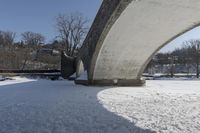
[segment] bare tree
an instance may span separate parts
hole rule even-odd
[[[192,60],[192,61],[196,66],[196,77],[199,78],[200,72],[199,67],[200,63],[199,65],[200,61],[200,40],[192,40],[185,42],[185,46],[186,44],[188,52],[188,56],[190,56]]]
[[[6,31],[0,31],[0,45],[6,46],[10,46],[13,45],[16,35],[16,33],[14,32],[8,31],[4,32]]]
[[[35,48],[36,47],[40,46],[43,42],[44,44],[45,38],[42,34],[38,33],[36,33],[28,31],[29,32],[25,32],[20,35],[22,35],[22,39],[24,42],[24,44],[28,45]]]
[[[1,52],[0,55],[1,68],[8,69],[12,68],[12,67],[17,65],[17,61],[14,59],[16,59],[15,52],[14,42],[16,34],[14,32],[6,31],[0,31],[0,44],[1,48],[2,48],[0,52]]]
[[[0,46],[3,46],[4,44],[4,38],[3,31],[0,31]]]
[[[23,70],[24,68],[25,70],[28,60],[32,59],[31,58],[31,52],[36,51],[41,47],[41,43],[42,45],[45,41],[45,37],[41,34],[40,33],[36,33],[28,31],[26,32],[25,32],[21,34],[22,36],[22,41],[23,41],[25,45],[23,51],[21,51],[24,56],[24,57],[21,69]]]
[[[86,26],[88,21],[82,14],[78,13],[73,13],[68,15],[66,14],[61,14],[57,16],[56,21],[56,28],[59,34],[59,36],[58,36],[63,44],[67,55],[70,56],[75,56],[75,51],[82,43],[88,30],[87,26]]]
[[[8,32],[4,32],[4,41],[5,45],[9,46],[12,45],[13,45],[16,35],[16,33],[14,32],[6,31]]]

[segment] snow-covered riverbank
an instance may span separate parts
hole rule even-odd
[[[200,81],[151,81],[147,81],[147,85],[143,87],[89,87],[76,85],[72,82],[65,81],[63,80],[59,81],[39,80],[29,79],[17,77],[13,80],[4,81],[0,82],[0,133],[19,133],[23,132],[52,133],[144,133],[161,132],[186,133],[191,132],[195,133],[200,132]]]

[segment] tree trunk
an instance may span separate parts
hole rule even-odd
[[[25,59],[22,67],[21,70],[25,70],[24,69],[26,65],[27,59]]]
[[[199,61],[196,65],[196,77],[199,78]]]

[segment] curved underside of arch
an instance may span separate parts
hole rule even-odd
[[[136,1],[132,1],[112,26],[107,34],[104,39],[98,42],[92,58],[91,64],[89,72],[89,76],[90,80],[95,81],[112,81],[117,83],[118,81],[123,80],[132,81],[141,79],[141,74],[152,57],[157,51],[169,42],[178,36],[200,24],[200,0],[138,0]]]
[[[200,0],[114,0],[105,0],[102,5],[91,28],[89,33],[79,54],[78,58],[83,60],[84,67],[88,74],[88,84],[109,85],[134,85],[143,84],[140,80],[144,69],[155,53],[164,46],[177,37],[190,30],[200,25]]]

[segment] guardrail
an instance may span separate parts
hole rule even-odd
[[[58,70],[0,70],[0,73],[20,73],[18,74],[23,73],[28,73],[26,74],[31,73],[31,74],[38,73],[59,73],[62,71]]]

